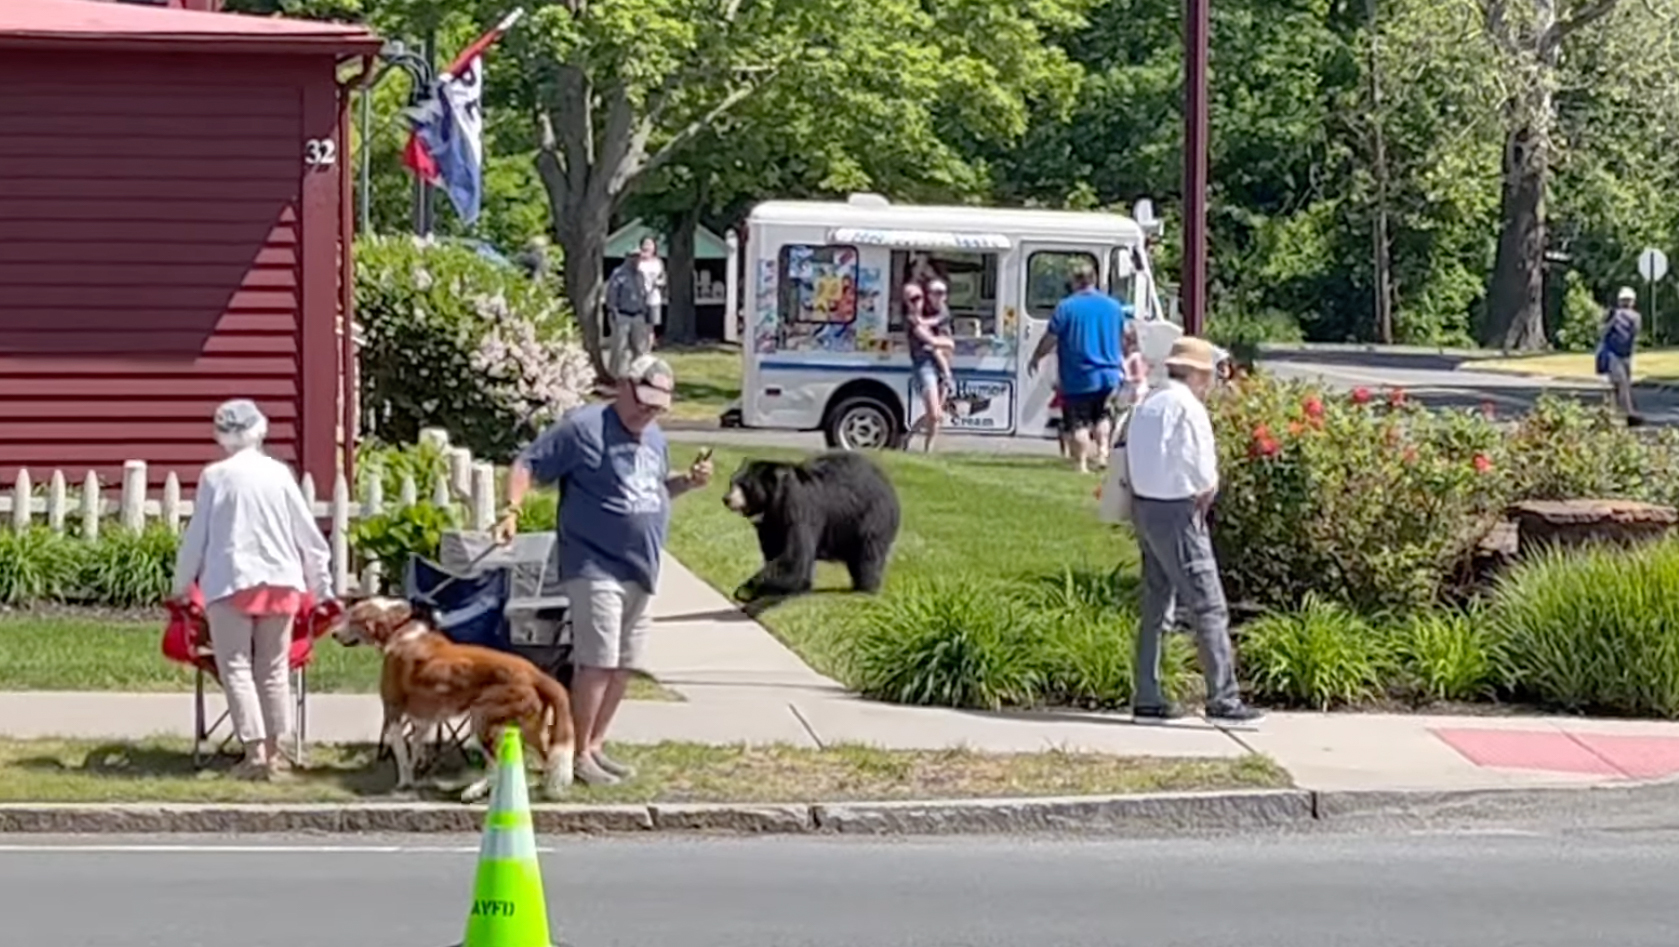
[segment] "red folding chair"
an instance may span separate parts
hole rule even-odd
[[[195,584],[186,603],[170,602],[166,604],[170,617],[163,634],[162,651],[167,660],[193,668],[194,674],[194,731],[193,762],[196,767],[203,768],[213,756],[225,752],[236,737],[230,723],[230,713],[226,708],[213,722],[208,719],[206,678],[220,685],[201,593]],[[314,641],[328,632],[339,609],[334,602],[327,608],[317,608],[311,596],[305,595],[298,614],[294,618],[288,664],[294,676],[293,688],[295,702],[294,760],[301,765],[304,761],[307,719],[307,668],[312,659]],[[225,723],[228,731],[215,743],[214,750],[205,750]]]

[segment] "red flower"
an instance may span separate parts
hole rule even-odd
[[[1351,394],[1351,399],[1354,404],[1361,405],[1369,403],[1372,399],[1372,395],[1369,389],[1364,387],[1356,387]]]
[[[1388,398],[1389,406],[1398,407],[1406,403],[1406,395],[1404,389],[1400,388],[1395,388],[1390,391]]]
[[[1249,457],[1255,459],[1274,456],[1280,451],[1280,444],[1268,435],[1263,436],[1256,436],[1249,450]]]
[[[1305,425],[1297,421],[1288,423],[1288,433],[1292,436],[1297,437],[1303,434],[1305,430]]]
[[[1323,403],[1319,397],[1314,395],[1307,397],[1303,403],[1303,409],[1305,414],[1308,418],[1319,419],[1323,417],[1325,408]]]
[[[1473,459],[1473,464],[1476,471],[1480,474],[1487,474],[1491,472],[1494,466],[1492,461],[1484,454],[1477,453]]]
[[[1403,462],[1408,465],[1416,462],[1418,455],[1416,448],[1408,446],[1404,451],[1402,457]]]

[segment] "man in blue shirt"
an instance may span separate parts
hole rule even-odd
[[[508,507],[496,529],[498,538],[509,538],[516,531],[519,509],[531,484],[559,484],[560,575],[570,603],[574,672],[570,696],[577,741],[576,776],[589,785],[609,785],[634,776],[633,769],[603,754],[605,734],[626,689],[632,671],[639,668],[650,623],[649,603],[656,590],[662,548],[667,535],[671,498],[706,485],[712,477],[712,462],[703,454],[684,475],[670,476],[666,440],[656,421],[670,406],[675,378],[668,364],[650,354],[636,358],[619,378],[615,400],[573,409],[517,457],[508,474]]]
[[[1111,402],[1124,377],[1123,360],[1134,339],[1126,330],[1126,318],[1120,303],[1097,288],[1095,270],[1087,264],[1079,264],[1072,273],[1073,293],[1058,303],[1045,333],[1028,364],[1028,372],[1035,375],[1039,364],[1052,350],[1056,352],[1064,427],[1073,434],[1073,459],[1080,472],[1087,472],[1093,453],[1099,467],[1105,467],[1110,448]]]

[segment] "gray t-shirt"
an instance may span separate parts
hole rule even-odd
[[[601,578],[640,583],[650,592],[656,591],[661,551],[668,530],[670,499],[666,484],[669,468],[666,438],[656,424],[650,424],[638,438],[626,429],[609,402],[574,409],[523,451],[522,458],[538,484],[558,484],[562,493],[559,512],[560,578]]]

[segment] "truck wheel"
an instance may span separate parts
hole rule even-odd
[[[898,440],[898,424],[895,412],[877,397],[866,395],[855,395],[844,400],[830,411],[824,429],[826,441],[829,447],[846,450],[877,450],[893,448]]]

